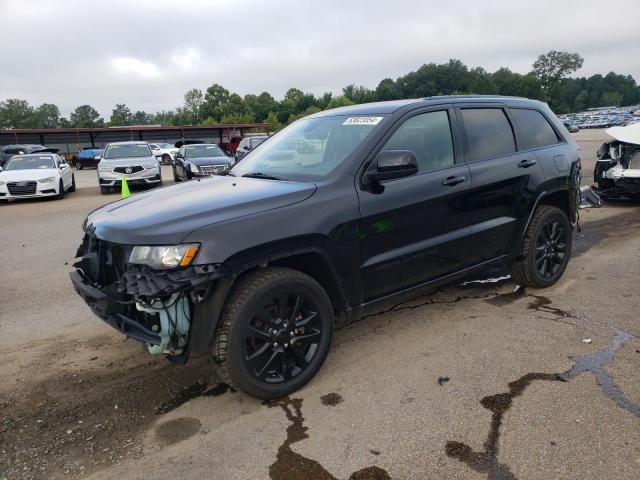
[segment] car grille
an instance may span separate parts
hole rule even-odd
[[[36,188],[37,182],[33,181],[26,181],[22,182],[8,182],[7,185],[9,191],[11,195],[31,195],[36,193]]]
[[[208,175],[212,175],[220,173],[226,171],[227,167],[226,165],[204,165],[206,166],[201,166],[200,168],[203,174]]]
[[[98,284],[104,286],[110,285],[118,281],[123,275],[126,268],[131,250],[130,246],[105,241],[98,238],[91,234],[86,234],[83,240],[83,243],[78,253],[82,258],[81,267],[86,276]]]
[[[113,171],[116,173],[127,174],[131,174],[140,172],[144,170],[145,169],[141,166],[134,166],[130,167],[115,167]]]

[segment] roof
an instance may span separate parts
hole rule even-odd
[[[484,103],[491,103],[489,102],[516,104],[539,103],[539,101],[529,99],[522,97],[491,95],[450,95],[446,96],[434,96],[414,99],[398,100],[353,105],[319,112],[312,116],[317,117],[336,115],[362,115],[385,114],[391,114],[404,107],[411,105],[426,105],[448,103],[471,102],[477,101]]]

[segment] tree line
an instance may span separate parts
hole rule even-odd
[[[173,110],[150,113],[143,111],[133,111],[125,104],[116,104],[108,121],[102,118],[96,109],[87,104],[76,107],[68,118],[62,117],[56,105],[48,103],[35,107],[25,100],[13,98],[0,102],[0,128],[43,128],[121,126],[154,124],[171,125],[194,125],[266,122],[273,131],[304,116],[327,109],[361,103],[441,95],[470,94],[488,94],[520,96],[547,101],[556,113],[577,112],[591,107],[612,106],[624,106],[640,104],[640,88],[632,76],[611,72],[605,75],[596,74],[586,78],[569,76],[583,66],[583,58],[577,53],[551,51],[538,57],[527,74],[518,74],[504,67],[490,73],[481,67],[468,68],[461,60],[452,59],[442,64],[430,63],[395,79],[385,77],[374,89],[352,83],[343,88],[340,96],[327,92],[319,96],[291,87],[279,101],[269,93],[248,94],[243,97],[215,83],[204,91],[194,88],[185,93],[183,103]]]

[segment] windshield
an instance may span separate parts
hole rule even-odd
[[[163,149],[175,148],[173,144],[165,143],[157,143],[156,145]]]
[[[195,145],[186,147],[185,152],[186,154],[186,158],[192,158],[215,157],[226,156],[224,152],[216,145]]]
[[[27,157],[13,156],[8,162],[5,167],[5,170],[19,170],[42,169],[56,168],[53,158],[49,156],[32,156]]]
[[[151,152],[147,144],[121,144],[119,145],[109,145],[106,149],[103,156],[104,159],[113,159],[137,157],[148,157],[152,156]]]
[[[326,176],[345,160],[364,140],[385,117],[380,115],[375,117],[367,116],[337,116],[302,119],[295,122],[271,138],[258,149],[253,151],[231,170],[232,175],[239,176],[256,173],[296,181],[311,181],[320,179]]]

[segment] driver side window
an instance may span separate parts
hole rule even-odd
[[[383,151],[390,150],[409,150],[415,153],[418,162],[419,172],[433,171],[454,165],[455,161],[451,130],[447,111],[437,111],[419,114],[406,120],[396,131],[383,147]]]

